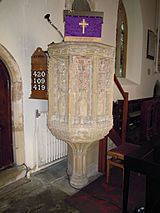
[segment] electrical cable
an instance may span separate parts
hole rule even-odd
[[[54,29],[58,32],[62,39],[62,41],[64,41],[64,37],[58,28],[54,25],[50,19],[50,14],[46,14],[44,17],[46,20],[47,18],[47,20]]]

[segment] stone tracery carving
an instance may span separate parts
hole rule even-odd
[[[76,96],[74,100],[74,108],[75,112],[74,112],[76,116],[83,117],[85,118],[86,116],[91,115],[90,103],[91,99],[90,100],[91,93],[90,95],[91,90],[90,89],[91,85],[92,69],[92,58],[88,57],[80,56],[73,56],[73,64],[75,65],[73,70],[74,74],[75,83],[72,89],[74,91],[76,91],[75,96]]]
[[[98,89],[97,96],[97,112],[99,116],[99,119],[101,116],[103,120],[103,117],[108,113],[107,111],[109,107],[108,108],[104,107],[111,103],[108,103],[108,93],[111,93],[111,91],[108,91],[112,89],[112,80],[111,82],[112,74],[112,61],[109,60],[111,59],[101,58],[100,58],[98,62],[98,66],[97,81],[97,91]]]
[[[68,84],[67,75],[68,77],[67,68],[67,62],[65,58],[55,58],[55,59],[52,64],[51,62],[50,65],[51,69],[55,69],[55,72],[53,76],[51,81],[53,82],[54,86],[54,90],[52,91],[54,94],[56,100],[54,105],[53,107],[54,115],[54,119],[55,121],[61,119],[61,122],[66,122],[67,120],[66,114],[67,106],[67,101],[68,95],[67,97]]]

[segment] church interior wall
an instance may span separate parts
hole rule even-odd
[[[151,60],[147,58],[146,59],[147,45],[147,31],[148,29],[154,31],[152,32],[156,33],[158,27],[156,23],[156,18],[157,2],[159,1],[153,0],[155,1],[146,0],[148,1],[141,0],[141,6],[143,21],[143,52],[142,65],[141,80],[142,84],[141,91],[142,97],[152,96],[155,83],[157,79],[160,79],[160,73],[158,72],[156,72],[155,61],[156,60]]]
[[[140,2],[139,0],[131,1],[127,1],[125,0],[123,1],[126,9],[126,12],[128,24],[128,38],[127,57],[127,61],[126,78],[131,80],[137,84],[140,84],[141,80],[141,70],[142,60],[143,34],[143,26],[141,13]]]
[[[153,91],[156,80],[160,78],[160,73],[155,72],[156,67],[155,66],[155,61],[147,58],[146,56],[147,48],[147,30],[149,29],[155,32],[157,27],[155,23],[156,15],[156,0],[151,1],[149,0],[146,1],[142,0],[134,0],[136,1],[128,0],[123,0],[124,5],[126,10],[128,22],[128,36],[127,59],[127,63],[126,78],[119,79],[125,91],[129,91],[129,99],[133,99],[153,96]],[[120,98],[121,96],[115,86],[114,93],[114,99],[116,100]]]
[[[61,39],[58,34],[47,22],[44,18],[45,14],[49,13],[52,21],[60,30],[63,34],[64,30],[63,11],[65,8],[65,0],[20,0],[8,1],[2,0],[0,3],[0,18],[1,22],[0,33],[0,43],[9,51],[16,61],[20,69],[23,87],[23,102],[24,124],[25,154],[26,164],[32,168],[35,166],[35,141],[34,137],[35,125],[35,112],[37,108],[40,111],[47,111],[48,105],[47,100],[36,100],[30,99],[31,81],[31,56],[37,47],[41,46],[43,50],[47,50],[48,44],[52,42],[61,42]],[[130,98],[137,98],[145,96],[152,96],[154,83],[159,76],[159,74],[154,74],[154,61],[146,59],[146,30],[149,28],[154,30],[154,19],[155,1],[145,0],[140,0],[141,5],[138,5],[138,0],[123,0],[128,10],[129,22],[130,26],[129,27],[129,35],[133,35],[134,43],[130,37],[129,46],[127,70],[127,76],[128,80],[122,80],[123,85],[126,90],[130,92]],[[104,20],[102,36],[102,42],[115,47],[116,43],[116,24],[117,18],[118,0],[99,0],[95,2],[95,10],[100,11],[104,11]],[[131,13],[136,11],[137,7],[139,11],[133,15]],[[133,6],[131,2],[136,2]],[[116,99],[120,95],[115,95]],[[87,161],[90,162],[90,157]],[[151,72],[149,73],[149,68]]]

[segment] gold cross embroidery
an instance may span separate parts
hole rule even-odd
[[[80,24],[79,22],[79,26],[83,27],[82,28],[82,34],[86,33],[85,32],[85,27],[87,27],[89,25],[85,20],[84,18]]]

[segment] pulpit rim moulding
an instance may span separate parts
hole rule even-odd
[[[54,44],[54,56],[51,51],[50,54],[49,52],[50,56],[55,57],[60,54],[62,56],[66,55],[68,54],[69,56],[76,55],[85,55],[87,54],[91,56],[91,55],[95,55],[96,52],[96,56],[99,55],[104,57],[109,58],[113,60],[115,57],[115,47],[102,43],[96,42],[78,41],[66,41],[64,42],[56,43],[52,43],[48,45],[48,49],[50,49]],[[80,52],[78,49],[81,48],[83,51]],[[102,48],[101,51],[97,48],[101,47]],[[90,48],[91,50],[89,51],[88,49]],[[74,45],[74,49],[73,47]],[[102,50],[103,48],[103,52]]]
[[[100,42],[96,42],[82,41],[64,41],[66,42],[52,43],[48,44],[48,48],[50,48],[53,44],[55,48],[61,47],[62,46],[64,48],[68,48],[68,46],[73,46],[73,45],[78,47],[82,47],[83,46],[85,48],[90,47],[94,47],[92,48],[97,49],[97,47],[100,47],[105,49],[106,48],[107,48],[106,52],[110,54],[105,55],[105,57],[108,57],[113,59],[113,58],[115,55],[115,47],[112,46],[105,43]],[[65,55],[67,53],[65,52],[64,52]],[[62,54],[63,54],[63,53],[61,50]],[[71,52],[71,49],[70,50]]]

